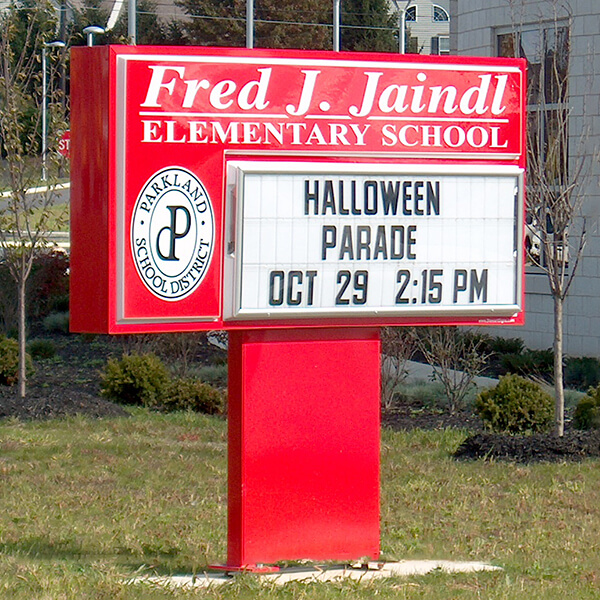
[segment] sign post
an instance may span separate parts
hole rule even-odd
[[[525,64],[519,60],[234,49],[112,46],[74,49],[72,63],[71,330],[114,333],[229,330],[229,498],[228,569],[246,569],[287,559],[344,560],[379,557],[379,327],[389,325],[474,324],[519,324],[523,322],[523,216]],[[90,82],[88,72],[102,74]]]

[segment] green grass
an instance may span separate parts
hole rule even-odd
[[[200,573],[208,564],[223,562],[226,556],[226,423],[219,419],[190,414],[159,415],[136,409],[131,418],[94,421],[82,418],[36,423],[0,421],[0,599],[5,600],[113,600],[173,598],[276,598],[339,599],[354,598],[509,599],[598,598],[600,591],[600,471],[598,463],[521,465],[489,462],[456,462],[450,456],[465,435],[456,431],[382,433],[381,556],[387,560],[424,558],[487,561],[505,568],[502,572],[472,575],[434,575],[359,584],[348,581],[332,584],[293,584],[282,587],[260,586],[253,577],[243,576],[222,588],[205,591],[164,590],[142,585],[128,585],[123,582],[136,573]]]

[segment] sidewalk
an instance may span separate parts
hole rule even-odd
[[[420,381],[432,382],[433,370],[431,366],[427,364],[414,361],[407,361],[406,366],[408,373],[406,380],[406,382],[413,383]],[[476,386],[483,389],[492,387],[498,384],[498,379],[484,376],[478,376],[473,379]]]

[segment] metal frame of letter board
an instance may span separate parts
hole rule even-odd
[[[523,170],[518,166],[486,165],[421,165],[399,164],[311,163],[275,161],[228,161],[228,188],[230,192],[230,200],[227,204],[225,246],[225,273],[224,318],[241,320],[264,319],[278,320],[290,318],[327,318],[336,314],[332,309],[299,307],[287,308],[277,311],[272,308],[249,310],[242,307],[241,292],[244,281],[242,244],[244,236],[244,179],[248,173],[268,176],[280,174],[315,175],[368,174],[374,176],[383,175],[395,177],[404,175],[427,176],[469,176],[480,178],[491,176],[514,181],[514,200],[511,204],[511,218],[513,222],[512,273],[512,290],[511,301],[504,304],[468,305],[453,304],[420,306],[415,309],[414,305],[379,307],[342,307],[337,312],[342,316],[360,315],[364,317],[381,318],[406,315],[412,318],[445,317],[464,318],[473,315],[495,317],[510,317],[519,312],[522,295],[522,262],[523,230],[518,224],[523,223]]]

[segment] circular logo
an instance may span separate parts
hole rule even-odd
[[[213,211],[209,196],[200,180],[192,172],[180,167],[169,167],[156,173],[148,180],[139,194],[133,211],[131,229],[131,248],[137,270],[146,287],[157,297],[171,301],[181,300],[191,294],[198,286],[206,274],[212,257],[215,232]]]

